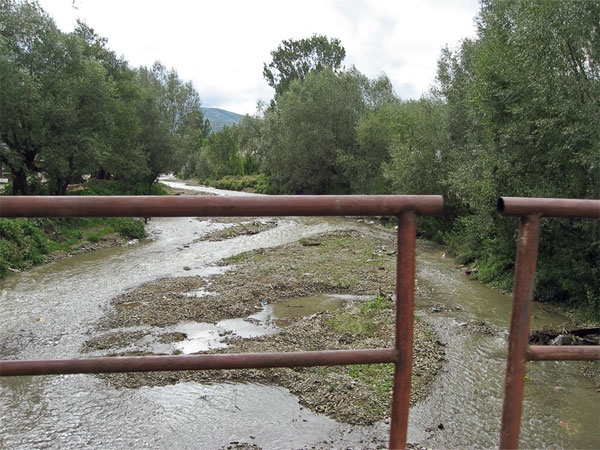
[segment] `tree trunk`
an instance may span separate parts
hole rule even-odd
[[[27,180],[27,172],[22,166],[20,169],[13,171],[12,190],[12,195],[28,195],[29,193],[28,185]]]
[[[150,174],[152,175],[148,178],[149,182],[147,192],[147,194],[150,194],[152,187],[152,186],[157,179],[160,174]]]

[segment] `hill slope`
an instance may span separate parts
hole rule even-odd
[[[227,126],[230,126],[241,121],[244,116],[239,114],[221,109],[215,108],[207,108],[203,107],[201,108],[205,118],[209,120],[213,132],[218,131],[222,129]]]

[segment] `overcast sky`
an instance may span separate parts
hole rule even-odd
[[[403,99],[420,97],[434,82],[437,62],[441,50],[446,44],[454,48],[463,38],[475,36],[476,29],[474,20],[479,8],[477,0],[305,0],[292,2],[280,0],[90,0],[38,0],[64,33],[72,31],[78,17],[107,39],[109,48],[125,58],[131,66],[150,65],[158,59],[167,67],[176,69],[182,80],[191,80],[201,97],[203,106],[220,108],[243,114],[255,113],[257,101],[269,101],[274,93],[262,76],[263,63],[271,61],[270,53],[285,39],[300,39],[316,34],[339,38],[346,50],[345,66],[355,65],[360,71],[371,78],[385,72],[391,80],[397,94]]]

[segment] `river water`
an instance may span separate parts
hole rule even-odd
[[[232,442],[244,442],[266,448],[370,448],[387,442],[387,426],[384,422],[371,427],[348,426],[302,408],[295,397],[283,388],[246,383],[214,384],[180,383],[172,386],[116,389],[94,375],[0,378],[0,448],[20,449],[45,448],[220,448]],[[186,217],[151,219],[147,230],[152,238],[137,245],[78,255],[8,277],[0,283],[0,356],[4,359],[43,359],[81,357],[81,345],[94,334],[94,326],[112,297],[143,283],[167,276],[204,276],[228,270],[217,265],[220,259],[253,249],[276,246],[330,230],[355,227],[357,223],[335,218],[279,218],[276,227],[261,233],[218,242],[196,241],[203,235],[225,225]],[[448,361],[429,398],[410,409],[409,440],[437,448],[497,447],[507,340],[502,333],[489,336],[467,332],[470,322],[484,321],[506,331],[510,313],[510,298],[469,279],[454,268],[455,262],[441,257],[442,249],[430,243],[418,242],[417,282],[434,288],[433,299],[417,299],[417,313],[434,326],[445,346]],[[526,448],[598,448],[600,444],[600,397],[592,381],[580,376],[581,363],[539,362],[529,364],[520,444]],[[533,326],[564,323],[566,318],[547,313],[535,305]],[[222,195],[236,194],[176,183],[172,186]],[[435,313],[439,305],[451,307]]]

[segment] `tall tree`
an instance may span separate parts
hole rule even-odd
[[[46,138],[52,132],[46,119],[51,116],[56,104],[46,95],[47,89],[60,78],[60,68],[53,63],[56,56],[62,54],[59,42],[60,34],[53,22],[36,4],[2,1],[0,5],[0,92],[0,136],[4,145],[0,147],[0,162],[9,167],[12,175],[13,194],[28,194],[30,190],[27,180],[30,173],[40,171],[40,153],[44,147]]]
[[[295,193],[323,193],[348,192],[349,186],[339,159],[342,155],[352,153],[357,146],[356,133],[356,124],[365,108],[364,89],[364,77],[354,72],[335,73],[329,70],[311,71],[304,81],[294,80],[287,91],[279,97],[275,106],[266,111],[261,159],[263,168],[282,192]]]
[[[515,224],[492,213],[498,195],[544,197],[599,198],[600,194],[600,49],[599,41],[600,4],[594,1],[548,0],[543,2],[490,0],[483,2],[479,17],[479,35],[476,41],[464,43],[456,55],[445,51],[440,62],[440,90],[447,105],[447,120],[454,167],[450,174],[452,188],[471,212],[460,220],[462,242],[480,266],[480,277],[485,280],[509,280],[514,261]],[[556,221],[544,221],[535,294],[541,299],[560,298],[584,299],[597,310],[600,305],[600,248],[597,244],[598,224]],[[555,246],[567,235],[573,237],[567,245]],[[561,263],[577,269],[556,270]]]
[[[166,171],[180,171],[184,158],[178,155],[179,148],[191,139],[203,137],[209,130],[209,126],[204,119],[200,107],[200,98],[191,83],[182,81],[174,69],[168,70],[157,61],[151,68],[142,67],[137,70],[137,82],[142,90],[142,101],[139,106],[138,112],[142,129],[140,136],[140,145],[146,155],[149,172],[147,179],[150,185],[157,179],[158,175]]]
[[[264,62],[263,74],[268,84],[275,89],[277,95],[283,94],[288,88],[294,79],[304,80],[310,71],[320,71],[326,69],[335,72],[341,69],[341,64],[345,57],[346,52],[339,39],[333,38],[329,39],[325,36],[316,34],[311,37],[298,40],[284,40],[277,49],[271,52],[272,60],[268,65]]]

